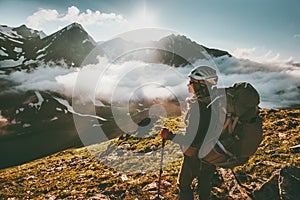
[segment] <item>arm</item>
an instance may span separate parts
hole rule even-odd
[[[164,133],[165,135],[165,139],[172,140],[172,141],[181,145],[188,146],[197,147],[195,148],[200,148],[201,144],[202,144],[209,126],[210,118],[210,114],[211,110],[206,108],[206,104],[201,104],[195,103],[191,105],[191,108],[187,114],[187,126],[185,132],[180,132],[176,134],[175,134],[167,129]]]

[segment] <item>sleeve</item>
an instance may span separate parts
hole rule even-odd
[[[173,140],[173,142],[186,146],[192,146],[198,148],[200,147],[203,142],[204,139],[209,126],[210,118],[210,109],[206,108],[205,104],[204,104],[200,102],[197,102],[192,104],[190,109],[187,114],[186,119],[187,126],[185,132],[181,132],[177,133]]]

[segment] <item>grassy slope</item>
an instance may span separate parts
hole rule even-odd
[[[159,130],[162,125],[168,126],[175,131],[179,128],[185,126],[180,122],[180,118],[164,120],[164,122],[160,120],[149,134],[147,139],[141,139],[131,136],[113,140],[105,143],[84,148],[75,149],[71,149],[37,160],[27,164],[6,169],[0,171],[0,199],[12,198],[49,199],[109,199],[149,199],[156,195],[156,183],[158,179],[159,161],[160,156],[161,140],[157,135]],[[291,153],[290,147],[300,143],[300,110],[262,110],[261,113],[264,119],[264,140],[255,155],[245,165],[235,168],[236,175],[240,178],[240,182],[244,184],[250,190],[256,188],[269,178],[273,172],[285,165],[292,165],[299,166],[300,161],[300,157],[299,153]],[[162,190],[163,196],[168,199],[174,199],[177,193],[176,181],[182,157],[178,145],[169,142],[166,144]],[[220,176],[216,173],[214,184],[213,195],[213,199],[220,198],[226,199],[228,191],[222,182]],[[141,152],[145,156],[136,156]]]

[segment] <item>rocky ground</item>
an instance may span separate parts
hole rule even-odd
[[[23,165],[5,169],[0,171],[0,199],[125,199],[155,199],[157,192],[157,187],[159,172],[159,165],[161,149],[161,140],[157,135],[160,128],[164,125],[175,131],[183,126],[179,118],[174,118],[159,121],[148,134],[146,138],[142,138],[137,135],[124,135],[119,138],[100,144],[87,147],[67,150]],[[271,110],[262,110],[261,114],[264,120],[264,139],[255,155],[245,164],[232,170],[219,168],[214,176],[214,185],[211,195],[211,199],[300,199],[300,149],[299,145],[300,141],[300,110],[285,110],[273,109]],[[178,145],[168,142],[166,143],[161,187],[161,198],[168,199],[175,199],[178,193],[176,181],[182,158]],[[194,181],[193,185],[198,184]]]

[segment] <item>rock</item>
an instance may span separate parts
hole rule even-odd
[[[124,144],[117,147],[117,149],[121,150],[119,149],[123,150],[127,150],[130,149],[130,144]]]
[[[278,180],[279,176],[278,172],[276,173],[274,173],[271,178],[258,189],[253,192],[254,199],[261,200],[265,200],[280,199],[278,184]]]
[[[300,187],[300,168],[295,167],[287,166],[280,171],[280,175],[278,180],[279,186],[279,191],[281,199],[285,200],[288,199],[300,199],[300,195],[299,191]]]
[[[156,191],[158,187],[157,183],[155,182],[153,182],[145,186],[144,187],[142,190],[145,191]]]
[[[253,192],[254,199],[258,199],[258,200],[262,199],[266,200],[271,199],[269,200],[276,199],[289,200],[300,199],[300,195],[299,191],[300,187],[300,168],[290,166],[286,166],[278,171],[274,172],[271,178],[258,189]]]
[[[158,184],[157,182],[153,182],[149,184],[148,184],[145,186],[144,187],[142,190],[145,191],[157,191],[158,189]],[[165,180],[161,180],[160,188],[162,192],[166,190],[168,188],[172,186],[173,185],[169,182]]]
[[[121,178],[123,182],[128,180],[128,179],[127,175],[123,174],[121,177]]]
[[[165,199],[163,196],[159,195],[160,196],[156,195],[152,195],[151,197],[150,195],[150,200],[160,200]]]
[[[300,151],[300,144],[298,145],[297,145],[290,147],[290,151],[293,153],[299,153]]]
[[[221,175],[226,187],[228,191],[229,196],[234,199],[242,199],[246,200],[251,199],[247,192],[243,186],[239,184],[239,183],[231,169],[218,168],[218,173]]]
[[[110,198],[105,195],[101,194],[97,194],[93,196],[89,199],[96,200],[109,200]]]

